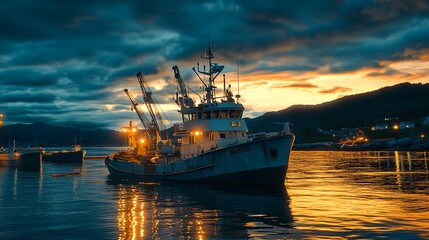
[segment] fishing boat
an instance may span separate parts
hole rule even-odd
[[[0,166],[15,168],[22,170],[35,171],[40,171],[42,165],[41,161],[41,157],[44,150],[39,148],[17,149],[14,146],[13,148],[3,149],[3,147],[0,151]]]
[[[42,160],[45,161],[60,163],[72,163],[70,162],[77,163],[82,163],[85,155],[86,151],[81,149],[81,146],[75,144],[72,149],[73,150],[51,151],[45,151],[45,152],[42,157]]]
[[[4,114],[0,113],[0,138],[1,142],[0,147],[0,167],[8,167],[22,170],[35,171],[40,171],[42,165],[41,160],[41,156],[44,150],[41,148],[29,148],[17,149],[15,140],[12,140],[13,144],[11,144],[12,137],[9,134],[9,143],[7,148],[4,148],[3,144],[3,140],[1,132],[3,126],[3,122]]]
[[[230,85],[226,86],[225,74],[223,77],[223,93],[217,98],[215,80],[225,67],[213,62],[212,44],[200,57],[208,61],[208,69],[205,65],[201,71],[199,65],[192,69],[203,84],[204,96],[200,95],[185,85],[180,75],[179,68],[175,65],[173,69],[178,85],[175,100],[182,118],[182,123],[174,125],[174,137],[177,141],[170,139],[160,131],[160,114],[153,108],[154,102],[151,92],[145,87],[147,83],[141,72],[137,74],[144,100],[152,121],[138,108],[136,99],[125,89],[133,108],[137,113],[144,127],[144,138],[139,141],[135,137],[136,129],[131,123],[125,130],[130,133],[129,138],[131,146],[127,151],[120,151],[106,157],[105,163],[111,175],[148,180],[163,180],[205,182],[209,183],[283,185],[285,181],[291,149],[294,141],[294,135],[290,132],[288,123],[283,124],[283,129],[272,133],[248,134],[248,129],[243,116],[244,106],[239,102],[241,97],[239,93],[234,97]],[[190,90],[200,96],[200,102],[197,106],[190,96]]]

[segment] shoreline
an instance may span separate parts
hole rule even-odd
[[[411,151],[415,152],[422,151],[429,151],[429,138],[415,138],[405,137],[398,139],[376,139],[366,142],[350,144],[344,144],[332,142],[301,143],[293,145],[293,150],[312,151]]]

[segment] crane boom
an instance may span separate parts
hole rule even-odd
[[[162,139],[161,138],[161,131],[160,124],[163,124],[161,115],[152,97],[152,93],[146,85],[146,82],[142,73],[138,72],[136,75],[142,92],[144,102],[152,119],[152,123],[155,131],[157,141]]]
[[[179,98],[177,95],[176,103],[182,107],[194,107],[194,103],[193,99],[188,96],[188,92],[183,80],[182,79],[180,74],[179,69],[177,66],[173,66],[172,68],[174,72],[174,75],[178,83],[179,87],[179,92],[181,96]]]
[[[152,139],[156,137],[151,134],[152,130],[151,124],[149,120],[143,112],[138,107],[138,103],[136,99],[128,90],[129,89],[124,89],[124,91],[128,97],[130,101],[132,108],[134,109],[147,132],[148,136]]]

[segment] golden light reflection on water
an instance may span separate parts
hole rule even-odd
[[[287,186],[291,201],[291,207],[295,222],[295,226],[304,236],[322,236],[326,238],[342,236],[348,238],[365,237],[365,234],[372,233],[371,237],[378,236],[385,236],[386,232],[393,235],[406,233],[416,237],[429,238],[429,201],[427,161],[425,153],[422,158],[416,153],[393,152],[393,154],[371,155],[367,153],[333,152],[296,152],[292,152],[290,169],[294,169],[288,175]]]
[[[429,238],[429,182],[428,161],[426,153],[388,152],[299,152],[293,151],[286,183],[287,197],[280,196],[251,194],[237,190],[231,191],[206,188],[202,186],[173,187],[167,184],[148,186],[139,183],[122,185],[118,184],[117,217],[118,239],[170,239],[179,238],[198,239],[227,238],[225,234],[234,234],[240,238],[270,238],[270,234],[277,234],[274,238],[291,234],[291,238],[308,239],[320,238],[324,239],[375,238]]]
[[[203,210],[191,207],[179,208],[174,205],[168,208],[168,203],[172,199],[158,199],[159,193],[154,189],[149,194],[140,190],[141,186],[127,185],[129,186],[119,185],[117,204],[118,211],[117,215],[118,239],[162,239],[162,236],[168,235],[171,236],[187,236],[191,239],[207,239],[207,233],[215,237],[218,218],[218,210]],[[181,204],[176,202],[175,204]],[[162,205],[167,204],[167,206]]]
[[[128,193],[125,188],[121,187],[119,189],[119,196],[117,204],[118,208],[117,222],[118,224],[119,234],[118,239],[140,239],[145,237],[145,214],[144,203],[139,199],[139,195],[137,191],[133,186]]]

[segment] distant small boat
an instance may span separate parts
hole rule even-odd
[[[41,167],[42,155],[43,149],[38,148],[34,149],[23,149],[19,150],[14,148],[9,150],[0,150],[0,166],[2,166],[24,170],[33,171],[40,171]]]
[[[53,151],[45,152],[42,157],[42,161],[47,161],[59,163],[72,163],[70,162],[78,163],[82,163],[86,152],[85,150],[81,150],[81,146],[79,145],[74,145],[71,151],[66,150],[58,151]]]
[[[31,171],[40,171],[42,165],[41,160],[42,162],[42,154],[44,150],[41,148],[31,148],[17,149],[15,140],[13,140],[13,144],[11,146],[11,137],[9,134],[9,143],[8,148],[4,148],[4,146],[0,144],[0,167],[7,167]],[[4,115],[0,112],[0,139],[2,144],[3,142],[1,131],[3,126],[3,121]],[[9,132],[10,135],[10,129]]]

